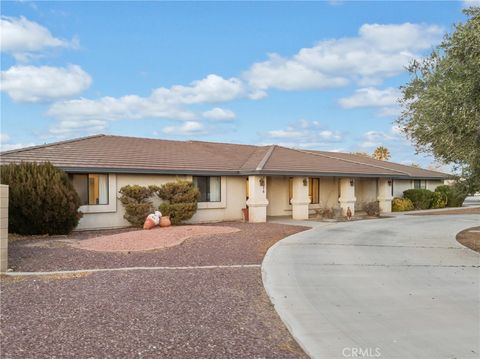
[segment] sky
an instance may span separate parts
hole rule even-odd
[[[6,150],[100,133],[152,138],[242,143],[259,145],[276,144],[298,148],[348,152],[372,152],[379,144],[389,148],[393,161],[431,166],[434,160],[427,155],[416,155],[413,147],[394,123],[399,114],[399,87],[408,82],[409,76],[405,68],[413,59],[428,55],[454,24],[466,20],[461,9],[479,1],[393,2],[328,1],[319,2],[55,2],[2,1],[0,33],[1,45],[1,149]]]

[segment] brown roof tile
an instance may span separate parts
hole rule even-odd
[[[349,154],[298,150],[277,146],[260,146],[194,141],[176,141],[105,135],[98,135],[5,152],[0,155],[0,164],[25,161],[30,162],[43,162],[47,161],[67,171],[105,171],[131,173],[175,173],[179,174],[190,173],[207,174],[211,173],[241,175],[257,173],[270,174],[297,174],[381,176],[412,178],[447,178],[446,174],[388,162],[380,161]]]

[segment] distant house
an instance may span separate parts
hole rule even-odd
[[[84,214],[77,229],[111,228],[127,226],[128,222],[123,218],[124,210],[118,199],[118,192],[121,187],[131,184],[146,185],[159,185],[177,179],[191,180],[200,189],[201,197],[197,211],[191,222],[204,222],[242,219],[242,208],[248,208],[250,222],[265,222],[268,216],[291,216],[296,219],[307,219],[312,209],[339,207],[343,212],[361,210],[365,203],[379,201],[381,212],[390,212],[392,196],[401,196],[403,191],[410,188],[421,188],[434,189],[450,175],[434,171],[374,159],[353,154],[294,149],[275,145],[261,146],[192,141],[176,141],[104,135],[98,135],[5,152],[1,154],[1,164],[24,161],[31,162],[41,162],[48,161],[67,172],[82,201],[81,210]]]

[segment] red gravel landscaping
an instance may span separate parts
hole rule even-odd
[[[1,281],[0,342],[2,358],[259,358],[307,358],[278,317],[263,288],[260,266],[248,267],[137,270],[26,277],[3,277]],[[214,226],[237,228],[237,232],[212,235],[188,239],[178,246],[152,251],[123,253],[82,250],[71,246],[92,237],[105,235],[105,232],[75,233],[69,236],[52,239],[15,240],[10,243],[10,262],[17,271],[47,271],[65,269],[111,268],[139,266],[184,266],[244,264],[260,264],[268,248],[282,238],[307,228],[274,224],[225,223]]]
[[[211,226],[187,225],[185,226],[159,227],[149,230],[139,230],[107,235],[86,239],[73,245],[80,249],[110,252],[128,252],[161,249],[175,246],[180,244],[188,238],[194,239],[199,237],[238,232],[238,228],[223,226]]]

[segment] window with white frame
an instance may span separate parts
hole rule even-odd
[[[200,191],[200,197],[199,202],[221,202],[221,176],[193,176],[193,183],[196,188]]]
[[[108,174],[70,174],[69,177],[80,198],[81,205],[109,205],[109,195],[108,191],[109,185],[109,179]]]
[[[414,189],[426,189],[426,181],[424,180],[416,180],[412,181],[414,182]]]

